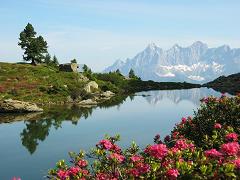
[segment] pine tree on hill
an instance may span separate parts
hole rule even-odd
[[[77,61],[78,60],[75,59],[71,60],[71,63],[77,63]]]
[[[28,23],[24,30],[20,33],[20,37],[19,38],[20,42],[18,44],[24,51],[23,60],[27,61],[31,61],[31,64],[35,65],[38,63],[42,63],[44,60],[46,56],[47,50],[47,43],[42,36],[35,37],[37,33],[36,33],[33,26],[29,23]]]
[[[48,65],[50,65],[52,61],[51,58],[51,56],[48,52],[45,57],[44,62]]]
[[[59,65],[59,62],[56,56],[54,54],[53,59],[52,61],[54,65]]]

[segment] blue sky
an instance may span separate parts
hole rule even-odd
[[[111,64],[117,59],[125,59],[134,56],[152,42],[165,49],[169,48],[176,43],[182,46],[187,46],[198,40],[205,42],[211,47],[227,44],[233,47],[240,47],[240,0],[203,0],[199,1],[195,0],[11,0],[5,1],[0,2],[0,60],[13,62],[22,60],[22,51],[17,45],[19,33],[22,31],[28,22],[32,23],[39,35],[42,35],[48,42],[49,48],[49,52],[56,55],[61,62],[67,62],[71,59],[76,58],[78,62],[87,64],[96,71],[101,71],[107,66]]]

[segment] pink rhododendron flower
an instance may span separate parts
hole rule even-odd
[[[75,176],[79,173],[80,169],[79,167],[72,167],[68,170],[69,174],[70,175],[71,175]]]
[[[119,162],[122,163],[120,162],[124,161],[125,157],[122,155],[115,153],[111,153],[113,154],[110,154],[109,158],[114,159],[115,159]]]
[[[234,133],[230,133],[225,136],[225,137],[227,141],[237,141],[238,139],[238,134]]]
[[[128,170],[128,173],[133,176],[135,177],[139,177],[140,174],[139,171],[135,168]]]
[[[89,171],[85,169],[80,169],[80,172],[84,175],[88,175],[89,173]]]
[[[211,149],[206,151],[205,152],[205,156],[215,158],[223,156],[221,155],[223,154],[219,152],[215,149]]]
[[[88,164],[86,160],[81,159],[81,160],[78,161],[77,164],[79,167],[86,167]]]
[[[150,171],[150,165],[142,163],[137,163],[139,164],[136,164],[135,168],[133,168],[129,170],[128,171],[129,174],[135,177],[138,177],[142,174],[146,173]]]
[[[121,149],[118,145],[114,144],[113,144],[111,148],[111,150],[112,150],[116,153],[120,153],[121,151]]]
[[[177,140],[174,146],[176,148],[180,150],[183,150],[188,148],[189,146],[186,141],[186,140],[179,139],[181,140]]]
[[[141,163],[137,163],[135,166],[140,174],[142,174],[146,173],[150,171],[150,165],[143,163],[139,162]]]
[[[21,180],[21,178],[17,177],[13,177],[12,180]]]
[[[237,159],[232,161],[237,169],[240,169],[240,159]]]
[[[111,149],[113,145],[112,144],[109,140],[105,139],[103,140],[101,140],[98,144],[102,146],[104,149],[110,150]]]
[[[178,162],[184,162],[184,159],[183,158],[179,158]]]
[[[188,121],[187,120],[184,116],[181,120],[183,125],[184,124]]]
[[[226,154],[229,155],[236,155],[238,153],[239,149],[239,144],[236,142],[231,142],[229,143],[228,143],[221,145],[221,151]]]
[[[180,152],[180,150],[178,148],[174,147],[173,146],[170,150],[173,154],[177,154],[175,153]]]
[[[166,173],[167,177],[170,179],[177,179],[177,178],[179,174],[178,170],[176,169],[169,169]]]
[[[168,151],[167,147],[165,146],[167,145],[161,144],[157,144],[149,146],[145,149],[145,153],[147,153],[154,157],[158,159],[161,159],[167,155]]]
[[[162,167],[166,167],[165,168],[169,166],[171,166],[171,165],[173,162],[173,160],[167,160],[163,162],[162,161],[162,165],[161,163]]]
[[[193,153],[195,149],[195,145],[193,143],[189,143],[188,146],[189,150],[190,149]]]
[[[68,171],[60,170],[57,172],[57,175],[61,180],[65,180],[68,176],[69,178],[69,172]]]
[[[177,132],[176,130],[172,135],[175,140],[179,134],[178,130]]]
[[[98,173],[96,176],[96,180],[105,180],[109,179],[108,175],[104,173]]]
[[[134,162],[140,161],[144,158],[142,156],[138,155],[133,155],[130,159]]]
[[[221,129],[222,128],[221,124],[217,123],[214,125],[215,130],[216,129]]]

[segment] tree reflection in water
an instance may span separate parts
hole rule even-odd
[[[49,134],[51,128],[53,127],[56,129],[61,128],[62,122],[65,121],[71,121],[76,126],[81,118],[87,119],[90,115],[91,116],[94,109],[99,108],[108,108],[114,106],[118,106],[122,104],[126,100],[127,96],[116,96],[110,100],[95,107],[80,107],[76,105],[69,105],[49,107],[42,113],[15,114],[4,115],[0,115],[0,124],[8,122],[13,123],[17,121],[25,121],[26,126],[20,134],[21,141],[23,146],[28,150],[31,155],[36,151],[40,141],[44,141]]]

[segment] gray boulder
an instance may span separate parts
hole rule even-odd
[[[43,109],[38,107],[36,104],[22,101],[15,100],[10,99],[6,100],[0,101],[0,113],[14,113],[31,112],[42,112],[43,110]]]
[[[110,91],[105,91],[107,92],[103,92],[101,95],[101,97],[109,98],[115,95],[116,94]]]
[[[86,82],[90,80],[85,76],[83,74],[79,73],[79,76],[78,81],[80,82],[84,81],[82,82]]]
[[[78,105],[85,106],[94,106],[98,104],[95,100],[91,99],[86,99],[88,100],[84,100],[77,103]]]
[[[96,91],[98,89],[98,85],[95,81],[91,81],[85,85],[84,89],[87,93],[91,93]]]

